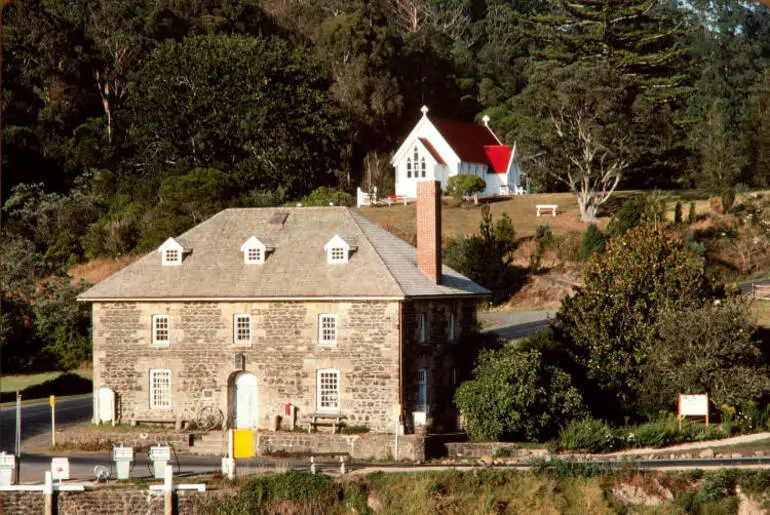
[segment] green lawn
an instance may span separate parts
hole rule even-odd
[[[55,379],[64,373],[57,370],[53,372],[46,372],[30,374],[19,374],[3,375],[1,379],[1,392],[10,392],[21,391],[28,387],[37,385]],[[92,379],[92,370],[90,367],[71,371],[74,373],[86,379]]]

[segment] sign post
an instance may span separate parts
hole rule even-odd
[[[55,434],[55,395],[50,395],[49,399],[49,403],[51,407],[51,427],[52,429],[51,442],[52,447],[56,447]]]
[[[680,393],[678,399],[678,426],[681,431],[682,421],[686,416],[701,417],[705,417],[705,424],[707,428],[709,424],[708,394],[699,394],[689,395]]]
[[[16,482],[20,484],[21,472],[21,464],[20,466],[21,458],[21,401],[22,397],[19,391],[17,389],[16,396],[16,404],[15,437],[16,474]]]

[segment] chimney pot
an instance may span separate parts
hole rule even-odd
[[[441,284],[442,272],[441,243],[441,189],[439,181],[422,181],[417,184],[417,262],[419,270],[437,284]]]

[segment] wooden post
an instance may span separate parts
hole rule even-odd
[[[54,511],[53,502],[53,484],[52,475],[51,471],[45,471],[44,491],[44,511],[45,515],[53,515]]]
[[[173,466],[166,464],[164,472],[164,515],[173,515],[174,512],[173,507]]]

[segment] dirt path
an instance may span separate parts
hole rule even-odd
[[[747,435],[743,435],[735,437],[718,440],[712,440],[697,442],[686,443],[664,448],[641,448],[615,452],[604,455],[609,457],[616,456],[629,456],[666,453],[693,450],[733,446],[743,444],[753,443],[759,441],[770,439],[770,432],[764,432]]]

